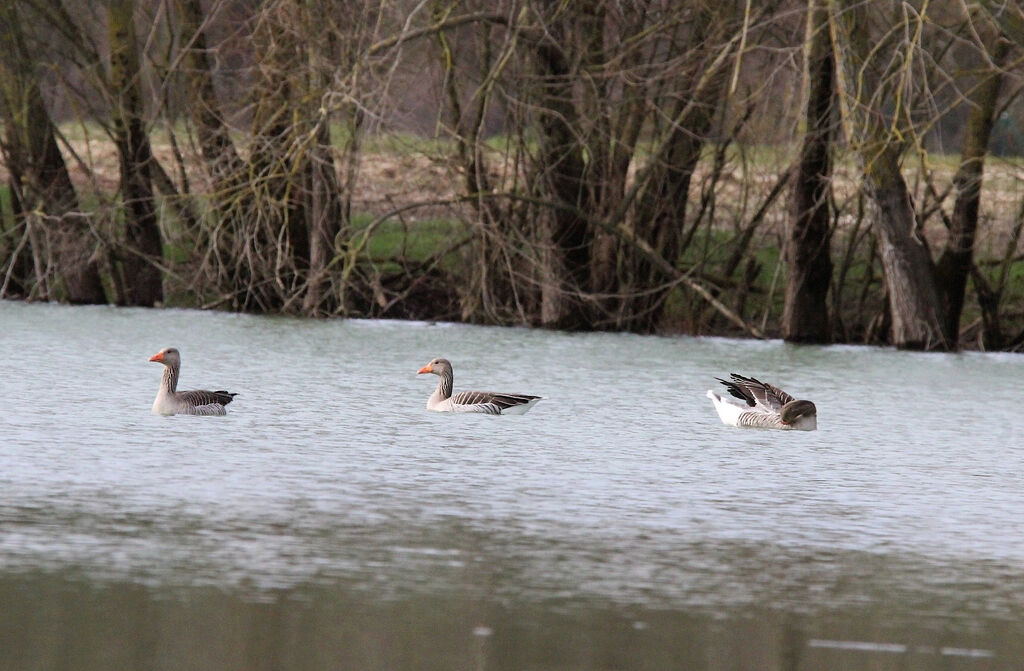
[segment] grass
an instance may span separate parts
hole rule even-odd
[[[361,213],[353,217],[353,233],[359,235],[381,212],[406,204],[448,199],[459,192],[446,163],[434,159],[453,154],[454,146],[449,139],[401,133],[387,133],[362,137],[363,167],[354,205]],[[718,204],[715,227],[703,226],[679,260],[681,269],[700,264],[709,280],[724,280],[733,288],[742,280],[748,259],[744,259],[730,278],[719,277],[735,243],[733,221],[745,221],[784,169],[792,163],[795,145],[731,145],[726,150],[727,165],[716,194]],[[442,207],[421,211],[425,219],[389,219],[375,228],[363,255],[380,270],[395,271],[430,259],[469,232],[466,222],[446,217]],[[771,207],[746,256],[755,259],[759,267],[743,307],[744,316],[760,325],[763,314],[769,314],[769,327],[781,317],[786,277],[785,268],[779,266],[781,233],[787,219],[785,194]],[[976,252],[985,275],[994,277],[997,271],[986,259],[1000,257],[1024,192],[1013,162],[991,156],[986,165],[982,228]],[[102,127],[95,123],[63,123],[62,132],[73,142],[93,141],[90,153],[82,156],[97,161],[101,190],[117,189],[116,156]],[[1024,264],[1015,263],[1010,266],[1003,304],[1009,322],[1024,307]],[[855,161],[847,154],[836,164],[836,190],[839,198],[848,198],[856,185],[858,170]],[[956,154],[935,154],[925,157],[940,190],[948,183],[960,162]],[[848,274],[841,304],[854,305],[867,272],[864,247]],[[677,289],[668,297],[669,323],[704,309],[686,292]],[[195,252],[185,243],[168,241],[163,251],[172,264],[186,264]],[[693,182],[694,195],[712,166],[716,147],[709,146],[705,150]],[[909,187],[918,189],[914,200],[920,200],[923,187],[914,174],[920,164],[917,156],[907,155],[904,165]],[[1,227],[10,223],[10,192],[6,184],[0,187]],[[455,274],[463,273],[464,254],[455,253],[442,260],[441,266]],[[496,155],[509,150],[510,138],[495,134],[484,141]],[[167,152],[168,127],[156,126],[151,137],[155,149]],[[931,217],[927,223],[930,236],[935,232],[941,245],[943,230],[938,216]],[[964,316],[965,325],[977,316],[977,305],[969,294]],[[833,261],[838,265],[845,246],[840,231],[833,246]],[[332,128],[333,142],[340,148],[348,131],[340,124]],[[97,196],[81,188],[82,210],[90,210]],[[727,289],[720,294],[729,307],[735,307],[735,288]],[[650,148],[644,145],[636,147],[636,160],[642,163]],[[171,127],[180,140],[188,130],[183,123]],[[877,286],[881,271],[876,267],[872,296],[881,293]],[[844,222],[850,218],[851,205],[846,200]],[[951,195],[946,203],[947,213],[952,210]],[[85,184],[79,175],[75,183]]]
[[[3,183],[0,187],[0,231],[4,231],[7,230],[7,223],[12,214],[11,205],[11,192],[9,186]]]
[[[731,286],[737,286],[743,281],[747,266],[752,258],[758,269],[751,282],[751,289],[744,298],[743,316],[759,324],[766,310],[769,315],[781,316],[785,284],[784,268],[779,268],[781,251],[771,236],[756,236],[740,263],[730,277],[723,277],[724,267],[733,251],[737,236],[736,232],[703,227],[694,237],[689,247],[684,251],[679,260],[679,267],[684,269],[698,267],[705,279],[729,282]],[[692,299],[686,299],[686,293],[678,289],[669,296],[666,306],[666,321],[670,324],[684,323],[693,308]],[[729,301],[734,289],[723,291],[723,300]],[[737,307],[729,303],[730,308]]]
[[[433,218],[409,223],[393,219],[386,220],[376,227],[363,254],[373,262],[394,264],[397,270],[398,260],[409,261],[426,261],[443,250],[462,236],[465,231],[465,224],[453,219]],[[353,215],[352,221],[353,235],[357,236],[366,230],[370,224],[376,217],[368,213]],[[452,267],[458,262],[454,259],[450,258],[442,261],[442,266]]]

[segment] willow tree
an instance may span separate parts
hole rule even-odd
[[[862,164],[865,190],[875,206],[874,228],[879,242],[892,322],[892,342],[902,348],[957,349],[968,276],[974,277],[989,345],[999,343],[997,306],[989,299],[990,291],[974,264],[984,166],[1006,68],[1014,51],[1012,36],[1024,18],[1019,7],[993,13],[991,3],[964,3],[943,15],[945,25],[929,14],[930,4],[924,3],[916,13],[907,13],[894,29],[881,9],[854,2],[828,1],[840,78],[846,132]],[[951,184],[956,196],[951,217],[944,214],[941,201],[932,209],[940,211],[948,229],[945,247],[937,263],[933,263],[922,229],[925,214],[917,212],[900,169],[903,152],[911,138],[920,146],[921,129],[915,123],[914,98],[921,95],[913,79],[920,71],[925,82],[931,77],[944,81],[953,77],[966,93],[953,101],[968,108],[961,159]],[[957,60],[962,72],[920,67],[918,63],[945,51],[954,41],[962,44]],[[930,49],[926,42],[928,33],[944,28],[954,35]],[[883,27],[873,33],[869,24],[872,18]],[[922,95],[926,108],[932,101]],[[955,37],[958,31],[971,39]]]
[[[463,296],[461,312],[465,320],[484,318],[494,321],[506,321],[513,315],[520,323],[529,321],[521,304],[512,298],[517,292],[509,270],[514,264],[507,241],[510,237],[510,218],[507,214],[507,205],[489,197],[495,184],[488,170],[483,139],[485,119],[492,105],[498,70],[503,56],[510,55],[511,36],[491,23],[495,18],[480,20],[478,30],[479,40],[453,40],[443,26],[453,19],[460,20],[458,15],[453,16],[454,7],[444,0],[433,0],[432,18],[438,27],[435,38],[441,59],[444,96],[444,132],[454,140],[456,155],[455,163],[461,171],[464,192],[478,220],[479,235],[473,250],[474,264],[468,282],[473,288]],[[475,82],[464,82],[460,75],[469,67]]]
[[[107,302],[99,268],[99,252],[97,240],[91,233],[88,220],[80,211],[78,196],[57,142],[55,128],[43,98],[36,72],[39,63],[34,61],[26,42],[17,8],[11,3],[0,3],[0,109],[5,127],[2,142],[6,167],[10,173],[15,214],[25,242],[20,253],[9,260],[12,266],[18,263],[18,256],[34,256],[38,262],[29,266],[43,271],[52,266],[60,281],[57,287],[49,287],[45,277],[35,272],[35,283],[40,289],[39,298],[62,298],[71,303],[88,304]],[[54,263],[44,262],[42,258],[51,256]],[[16,278],[27,284],[28,277]]]
[[[113,134],[119,160],[121,202],[123,206],[125,241],[119,255],[121,263],[125,302],[129,305],[152,306],[163,300],[162,275],[162,246],[153,187],[151,164],[154,160],[146,127],[140,72],[140,53],[135,33],[134,0],[110,0],[107,5],[110,53],[109,81],[113,94],[114,105],[112,110]]]
[[[648,332],[658,328],[667,296],[680,282],[679,261],[683,251],[691,182],[715,121],[722,113],[728,80],[742,36],[743,12],[733,3],[683,2],[662,11],[653,3],[617,3],[604,0],[583,3],[532,0],[504,3],[494,15],[480,14],[474,25],[487,26],[478,61],[494,65],[482,74],[479,87],[467,82],[461,94],[455,84],[459,73],[445,70],[450,108],[462,117],[462,99],[473,100],[477,121],[487,114],[478,104],[493,97],[500,101],[512,149],[502,185],[520,206],[502,211],[516,223],[511,231],[498,225],[485,228],[488,236],[505,236],[500,251],[519,250],[521,258],[536,259],[537,274],[517,268],[513,262],[488,267],[491,282],[506,281],[512,292],[483,287],[485,305],[496,296],[510,296],[519,315],[532,289],[522,279],[534,277],[539,287],[538,324],[565,329],[620,328]],[[475,126],[455,125],[462,164],[466,166],[470,198],[490,184],[487,173],[475,166],[481,140]],[[758,7],[753,22],[772,10]],[[523,249],[522,240],[532,237],[532,249]],[[527,187],[520,189],[517,175],[525,175]],[[500,25],[501,39],[492,38]]]
[[[666,24],[665,47],[669,49],[671,67],[666,70],[671,76],[662,95],[655,98],[657,113],[651,123],[656,131],[649,160],[639,169],[636,179],[636,206],[631,215],[631,226],[637,236],[675,266],[683,250],[683,232],[690,200],[690,185],[716,117],[724,106],[733,54],[737,51],[741,30],[740,14],[727,4],[686,3],[687,29],[675,30]],[[673,279],[647,257],[627,247],[629,273],[621,282],[619,291],[623,296],[625,324],[630,330],[650,332],[656,328]]]
[[[828,0],[829,18],[834,38],[833,48],[839,76],[837,81],[847,139],[859,159],[864,189],[874,208],[873,225],[879,245],[891,320],[891,341],[896,347],[911,349],[948,349],[956,346],[947,338],[942,326],[942,308],[935,280],[935,269],[926,241],[919,229],[912,197],[900,169],[905,146],[900,129],[905,120],[899,108],[892,114],[886,114],[886,106],[897,99],[904,71],[899,69],[900,59],[889,60],[885,49],[873,48],[868,20],[871,7],[858,0]],[[913,50],[916,45],[902,44],[898,47]]]
[[[335,261],[349,254],[352,231],[352,199],[359,172],[365,111],[372,96],[372,65],[363,62],[373,36],[372,28],[378,20],[381,8],[374,3],[343,1],[339,3],[320,3],[304,15],[306,30],[313,36],[308,47],[310,68],[307,94],[315,106],[315,123],[309,145],[309,167],[305,178],[309,204],[310,248],[309,270],[302,306],[303,313],[308,315],[347,314],[352,303],[344,268],[335,266]]]
[[[978,46],[986,51],[982,59],[980,77],[965,95],[968,108],[961,159],[953,180],[956,196],[947,241],[937,264],[937,280],[943,307],[943,328],[948,341],[955,344],[959,338],[959,327],[964,303],[967,281],[974,266],[975,239],[977,234],[985,160],[998,108],[997,104],[1004,79],[1003,69],[1013,51],[1011,43],[999,34],[991,24],[982,21],[981,27],[987,43]],[[990,327],[987,331],[988,346],[1000,346],[1001,336]],[[990,310],[986,309],[986,322],[992,325],[996,320]]]
[[[251,35],[247,43],[252,59],[249,76],[247,156],[239,160],[209,79],[210,65],[200,62],[202,75],[193,81],[192,88],[201,94],[206,110],[200,124],[203,129],[204,160],[217,179],[216,214],[228,230],[228,256],[234,263],[227,271],[234,304],[245,310],[300,312],[311,315],[332,314],[341,303],[341,290],[330,291],[329,266],[341,250],[337,245],[349,214],[332,147],[331,130],[336,69],[343,49],[341,36],[365,40],[362,6],[278,0],[261,5],[244,28]],[[191,0],[180,0],[193,31],[198,8]],[[220,148],[226,149],[230,160],[217,156]]]
[[[203,160],[202,164],[210,176],[214,189],[214,194],[220,199],[228,198],[232,190],[237,187],[236,180],[244,173],[244,164],[231,136],[231,129],[216,91],[214,80],[215,61],[208,39],[203,10],[199,0],[176,0],[174,4],[176,10],[177,28],[181,36],[182,48],[181,59],[184,75],[183,88],[189,104],[184,107],[192,119]]]
[[[584,123],[574,96],[574,88],[590,52],[584,45],[592,44],[595,32],[602,28],[593,13],[552,0],[537,3],[538,19],[543,28],[533,48],[536,57],[537,79],[536,90],[540,171],[535,176],[540,195],[552,204],[545,217],[541,278],[542,295],[540,321],[543,326],[567,329],[587,329],[592,320],[583,297],[589,288],[591,246],[593,231],[587,220],[590,196],[587,186],[585,146],[578,138]]]
[[[831,228],[828,203],[830,189],[834,99],[834,60],[827,13],[823,0],[808,0],[804,57],[804,77],[806,96],[805,127],[792,191],[791,218],[785,249],[788,271],[782,327],[784,339],[793,342],[829,342],[832,337],[827,303],[832,267],[830,248]]]

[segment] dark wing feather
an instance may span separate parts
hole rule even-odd
[[[513,407],[526,404],[533,400],[540,398],[539,396],[529,395],[494,393],[491,402],[499,406],[502,410]]]
[[[183,401],[197,407],[205,405],[214,404],[226,405],[230,403],[237,394],[221,390],[214,391],[202,390],[193,390],[179,393],[179,398]]]
[[[459,405],[494,405],[499,411],[512,407],[526,404],[540,396],[474,391],[461,391],[452,396],[452,402]]]
[[[735,373],[731,374],[732,384],[746,392],[748,405],[754,406],[758,403],[766,407],[776,411],[789,402],[796,400],[794,397],[779,388],[751,377],[745,377]],[[729,391],[735,395],[731,385]]]
[[[724,385],[732,396],[744,401],[747,405],[752,407],[756,405],[756,400],[752,394],[748,391],[745,386],[733,381],[728,381],[721,378],[714,378]]]

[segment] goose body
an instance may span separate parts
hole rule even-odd
[[[427,409],[436,412],[467,412],[497,415],[502,414],[524,414],[535,404],[543,398],[539,396],[505,393],[473,391],[464,391],[453,393],[453,367],[447,359],[435,358],[417,372],[420,374],[435,374],[441,378],[436,389],[427,401]]]
[[[746,377],[736,374],[731,374],[731,380],[724,380],[717,378],[728,390],[731,395],[743,401],[743,404],[724,398],[710,389],[706,395],[711,399],[720,418],[724,424],[737,427],[791,430],[816,430],[816,406],[810,401],[797,399],[779,388],[751,377]]]
[[[230,403],[236,394],[221,390],[215,391],[200,390],[180,391],[176,390],[180,368],[180,352],[174,348],[166,348],[151,357],[148,361],[161,363],[165,367],[160,387],[152,408],[153,413],[164,415],[186,414],[211,416],[226,415],[226,405]]]

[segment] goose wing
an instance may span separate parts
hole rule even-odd
[[[214,391],[202,390],[192,390],[178,393],[178,397],[182,402],[194,407],[198,407],[215,404],[223,406],[229,404],[237,394],[221,390]]]
[[[773,385],[763,382],[752,377],[747,377],[732,373],[729,381],[717,378],[728,390],[731,395],[746,402],[748,406],[766,411],[777,412],[787,403],[796,399],[786,392]]]
[[[475,391],[462,391],[454,394],[451,398],[452,403],[457,406],[479,406],[481,411],[493,414],[499,414],[504,410],[514,407],[528,404],[532,401],[540,398],[539,396]]]

